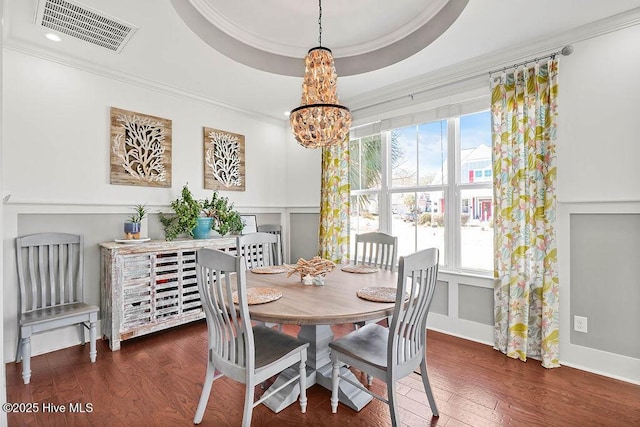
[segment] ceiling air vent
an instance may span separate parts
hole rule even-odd
[[[110,50],[119,53],[138,28],[125,22],[97,11],[66,0],[39,0],[36,21],[38,25],[79,39]]]

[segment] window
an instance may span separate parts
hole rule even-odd
[[[473,167],[475,178],[473,182],[464,182],[464,174],[460,175],[459,193],[462,200],[466,200],[468,205],[468,214],[461,211],[459,240],[460,252],[459,265],[460,269],[479,270],[493,270],[493,233],[491,228],[493,191],[491,167],[492,166],[490,114],[488,111],[459,117],[460,139],[460,169]]]
[[[469,212],[469,200],[468,198],[465,198],[461,199],[461,213],[464,214],[468,214]]]
[[[351,207],[350,226],[351,230],[358,230],[358,234],[379,230],[379,194],[382,182],[382,145],[381,134],[368,137],[359,139],[350,142],[350,182],[351,192],[350,203]]]
[[[351,139],[351,232],[353,244],[355,234],[380,230],[398,237],[398,254],[402,256],[430,247],[439,247],[441,267],[454,271],[477,271],[486,273],[493,270],[492,195],[492,175],[490,113],[485,111],[472,114],[392,129],[374,135]]]

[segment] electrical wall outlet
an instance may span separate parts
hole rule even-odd
[[[588,332],[587,321],[587,317],[578,316],[574,316],[574,330],[580,332],[586,333]]]

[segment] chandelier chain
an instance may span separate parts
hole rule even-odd
[[[293,134],[300,145],[307,148],[313,148],[326,147],[345,142],[351,125],[352,117],[348,108],[340,105],[336,91],[337,76],[334,60],[330,49],[322,47],[322,1],[319,0],[319,14],[318,21],[319,29],[318,46],[309,50],[305,58],[305,72],[302,87],[301,105],[290,112],[290,121]]]
[[[319,46],[321,46],[322,32],[322,9],[321,0],[319,0],[319,17],[318,21],[319,27]]]

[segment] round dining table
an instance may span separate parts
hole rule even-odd
[[[330,325],[382,319],[393,314],[394,302],[376,302],[360,298],[357,294],[360,289],[372,287],[396,288],[397,280],[397,273],[381,269],[371,273],[354,273],[343,271],[340,264],[335,269],[325,275],[323,285],[304,285],[298,273],[287,277],[287,273],[271,274],[258,274],[247,271],[247,288],[272,288],[282,293],[282,297],[269,303],[249,305],[249,312],[252,320],[275,323],[300,325],[299,338],[309,343],[307,365],[307,387],[317,383],[331,391],[331,365],[329,343],[334,339]],[[358,411],[372,400],[371,396],[345,381],[340,381],[339,401]],[[297,400],[299,392],[296,381],[264,402],[273,412],[278,412]],[[276,388],[298,373],[296,368],[283,372],[271,387]],[[355,382],[355,376],[346,368],[342,368],[341,374],[351,376]]]

